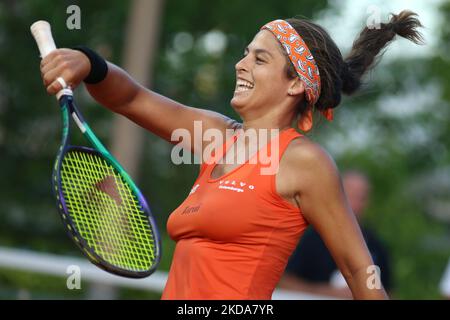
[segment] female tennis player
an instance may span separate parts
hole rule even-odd
[[[194,121],[201,121],[204,130],[213,128],[222,132],[226,140],[204,156],[199,175],[187,199],[170,215],[167,226],[169,234],[176,242],[173,260],[162,299],[270,299],[291,254],[309,223],[319,232],[345,278],[355,299],[383,299],[387,297],[383,287],[373,280],[373,262],[354,216],[346,199],[338,170],[333,160],[323,148],[295,130],[309,131],[313,125],[313,111],[317,110],[332,121],[333,109],[340,104],[342,93],[351,95],[360,87],[363,75],[373,66],[380,52],[397,34],[418,44],[422,41],[417,29],[421,25],[413,12],[403,11],[376,29],[365,28],[354,43],[348,57],[344,60],[336,45],[325,30],[316,24],[304,19],[275,20],[263,26],[245,50],[243,57],[235,66],[237,82],[231,104],[242,119],[241,123],[214,112],[186,106],[155,93],[139,85],[122,69],[104,60],[96,53],[85,47],[57,50],[42,60],[41,71],[48,93],[56,95],[64,82],[75,88],[84,80],[90,93],[100,104],[128,118],[169,142],[175,129],[187,129],[194,137]],[[263,163],[247,161],[259,154],[273,149],[270,144],[277,144],[274,160],[279,160],[278,169],[270,174],[262,174]],[[249,152],[258,142],[241,141],[251,129],[269,137],[268,143],[258,147],[254,153]],[[232,159],[245,155],[246,163],[221,162],[233,145],[239,145]],[[203,142],[201,155],[209,145]],[[267,129],[277,129],[278,133],[273,134]]]

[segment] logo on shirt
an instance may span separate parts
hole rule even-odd
[[[219,183],[219,189],[224,189],[229,190],[240,193],[245,191],[246,190],[251,190],[251,191],[255,189],[255,186],[247,184],[247,183],[239,181],[233,180],[221,180]]]
[[[199,188],[200,184],[198,184],[194,186],[191,190],[189,194],[190,195],[196,192],[197,189]]]
[[[190,214],[197,213],[199,210],[201,206],[202,205],[198,205],[196,206],[187,206],[183,211],[181,214]]]

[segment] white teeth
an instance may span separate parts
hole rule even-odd
[[[246,91],[252,89],[253,89],[254,85],[253,84],[249,82],[244,80],[238,79],[237,82],[237,90],[235,90],[239,92],[244,91]]]
[[[238,86],[236,90],[234,91],[238,92],[242,92],[251,90],[251,89],[246,87]]]

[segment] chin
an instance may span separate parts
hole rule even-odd
[[[242,102],[241,102],[235,97],[233,97],[230,102],[230,103],[233,108],[233,109],[238,110],[242,108],[243,106]]]

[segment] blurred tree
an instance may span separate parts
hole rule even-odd
[[[357,96],[346,98],[336,112],[336,120],[332,124],[323,122],[308,136],[318,141],[334,156],[340,168],[358,167],[366,171],[373,181],[374,191],[367,222],[374,225],[391,249],[395,268],[396,288],[395,293],[397,298],[433,298],[438,296],[437,283],[449,253],[444,250],[430,250],[427,240],[430,236],[443,235],[449,230],[425,214],[428,209],[413,186],[438,168],[449,166],[450,128],[449,122],[450,74],[448,48],[450,28],[443,24],[439,50],[428,57],[400,59],[379,66],[370,76],[367,85]],[[5,169],[0,172],[0,245],[27,247],[39,250],[75,254],[79,253],[63,233],[51,195],[50,180],[52,164],[59,144],[60,122],[54,98],[46,95],[40,79],[38,52],[28,28],[35,20],[46,19],[52,23],[55,40],[60,47],[68,47],[81,43],[94,47],[112,62],[120,65],[129,2],[120,0],[100,1],[25,1],[3,0],[0,5],[0,166]],[[188,105],[211,109],[237,118],[229,103],[235,84],[234,65],[261,25],[275,18],[300,15],[312,18],[328,5],[326,0],[280,1],[273,0],[241,2],[196,0],[187,1],[171,0],[166,1],[153,89]],[[165,230],[166,217],[186,196],[197,174],[197,166],[190,165],[175,166],[170,160],[171,145],[149,134],[146,139],[139,185],[151,204],[161,230]],[[108,145],[112,115],[92,102],[82,88],[77,92],[85,115],[102,140]],[[73,3],[81,8],[81,30],[66,30],[66,8]],[[161,269],[168,269],[174,242],[164,241],[165,254]],[[447,2],[441,9],[445,22],[450,18],[450,6]],[[8,273],[7,281],[11,287],[14,278]],[[425,188],[425,192],[431,193],[432,188]]]

